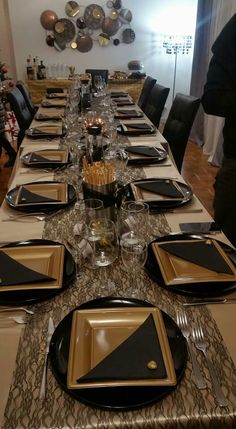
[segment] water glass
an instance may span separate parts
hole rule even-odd
[[[118,232],[121,242],[126,234],[131,232],[138,235],[146,240],[148,239],[149,223],[149,208],[148,204],[141,201],[124,201],[121,206],[118,215]]]

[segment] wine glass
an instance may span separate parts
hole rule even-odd
[[[145,240],[131,231],[123,235],[121,243],[121,256],[123,264],[125,268],[131,275],[131,283],[132,287],[127,291],[131,296],[141,297],[142,291],[138,288],[138,284],[137,280],[138,274],[143,268],[145,264],[147,257],[147,244]]]
[[[103,267],[102,274],[100,277],[100,286],[101,287],[97,288],[97,281],[95,287],[99,294],[113,293],[115,289],[115,285],[111,278],[110,280],[107,275],[107,267],[113,263],[117,259],[119,252],[119,244],[115,226],[114,222],[106,218],[101,219],[93,220],[90,222],[88,234],[88,240],[91,244],[93,252],[92,259],[93,266],[99,268]]]
[[[149,225],[149,205],[142,201],[127,201],[123,202],[119,210],[117,222],[119,236],[121,241],[122,241],[124,235],[130,232],[136,234],[146,240],[148,239]]]
[[[94,85],[97,90],[97,94],[100,95],[102,95],[103,84],[102,77],[101,75],[95,75],[94,78]]]
[[[103,160],[106,162],[112,163],[114,167],[116,179],[121,182],[123,181],[123,176],[125,168],[128,162],[128,156],[127,152],[123,149],[117,149],[110,147],[112,148],[108,148],[104,151]]]
[[[104,206],[102,200],[90,198],[78,202],[76,207],[76,211],[77,215],[76,218],[76,222],[74,226],[74,234],[76,246],[76,258],[78,266],[84,262],[91,268],[95,268],[93,262],[93,240],[89,240],[90,235],[91,235],[89,226],[92,219],[94,222],[103,216],[103,212]]]

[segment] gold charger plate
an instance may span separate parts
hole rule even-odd
[[[145,308],[116,308],[104,309],[76,310],[73,314],[69,353],[67,381],[67,387],[70,389],[77,389],[101,387],[130,386],[172,386],[176,384],[176,375],[165,327],[160,310],[157,308]],[[149,315],[152,315],[154,321],[162,355],[167,376],[161,379],[138,379],[91,381],[78,383],[77,380],[86,374],[128,338],[143,324]]]
[[[53,205],[58,205],[58,203],[63,204],[61,203],[67,204],[68,200],[68,193],[67,191],[68,187],[66,183],[60,182],[56,182],[46,183],[41,182],[36,183],[21,185],[16,196],[15,205],[17,207],[26,207],[33,204],[36,205],[48,204]],[[31,192],[57,201],[40,202],[36,202],[30,201],[32,202],[21,204],[19,201],[21,194],[23,188]]]
[[[54,162],[67,163],[69,154],[68,150],[57,149],[51,150],[41,150],[33,152],[27,154],[23,157],[23,161],[25,159],[30,165],[32,162],[32,157],[33,159],[35,155],[43,156],[42,157],[46,158],[44,162]],[[32,163],[37,164],[36,160]],[[39,160],[38,162],[40,163],[43,161]]]
[[[216,249],[232,271],[234,275],[216,272],[174,255],[159,247],[165,243],[170,243],[170,241],[155,242],[151,244],[154,254],[160,268],[164,281],[166,285],[175,286],[183,284],[219,282],[236,282],[236,269],[234,265],[225,253],[220,245],[217,241],[208,238],[205,240],[214,245]],[[185,243],[195,243],[202,242],[202,240],[197,240],[186,240]],[[175,243],[183,243],[183,240],[176,240]]]
[[[62,286],[65,249],[63,245],[47,245],[49,246],[40,245],[38,246],[27,246],[7,247],[0,249],[0,252],[3,252],[15,260],[28,268],[55,279],[55,280],[50,281],[11,285],[7,286],[0,286],[0,292],[23,290],[44,289],[60,289]]]
[[[182,194],[182,197],[171,197],[152,192],[142,189],[138,186],[138,184],[147,183],[147,179],[145,182],[140,181],[136,184],[135,182],[130,184],[133,194],[136,200],[153,201],[174,201],[179,202],[177,201],[182,201],[185,196],[182,190],[177,182],[173,180],[169,179],[163,179],[163,181],[172,183],[175,188]],[[148,182],[152,182],[151,178]],[[153,180],[153,182],[159,181],[157,180]]]

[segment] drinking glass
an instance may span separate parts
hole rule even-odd
[[[103,158],[105,162],[108,162],[113,164],[115,172],[116,179],[121,182],[123,181],[123,176],[125,168],[128,162],[128,156],[127,152],[123,149],[116,149],[111,147],[111,148],[106,149],[104,152]]]
[[[121,242],[126,234],[131,232],[141,237],[146,240],[148,239],[149,225],[149,208],[148,204],[141,201],[126,201],[122,203],[122,204],[119,210],[117,224],[118,228],[118,232]]]
[[[138,284],[137,279],[138,275],[143,268],[145,264],[147,257],[147,244],[145,240],[131,231],[125,235],[122,239],[121,246],[121,256],[123,264],[126,270],[131,276],[131,283],[132,287],[128,289],[127,293],[131,296],[142,297],[142,291],[138,288]]]
[[[102,95],[103,86],[103,82],[102,77],[101,75],[95,75],[94,78],[94,83],[96,90],[97,88],[97,93],[98,95]]]
[[[99,280],[99,287],[96,281],[95,287],[98,293],[106,294],[108,292],[109,294],[114,292],[115,288],[115,284],[112,280],[108,278],[107,271],[107,267],[113,263],[117,259],[119,252],[119,246],[118,239],[114,222],[106,218],[101,218],[103,219],[92,220],[89,226],[88,239],[91,244],[93,251],[92,261],[94,266],[99,268],[103,267],[102,274]]]
[[[76,223],[74,227],[74,233],[76,245],[76,256],[78,265],[84,262],[91,268],[96,268],[93,263],[93,240],[89,240],[90,236],[92,237],[89,226],[91,221],[97,221],[103,217],[103,212],[104,206],[102,201],[98,199],[94,199],[87,199],[78,202],[76,206],[77,214],[76,219]]]

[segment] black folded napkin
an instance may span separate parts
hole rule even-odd
[[[58,116],[54,115],[56,116],[45,115],[38,113],[40,114],[36,114],[34,118],[34,119],[39,120],[55,120],[53,121],[57,120],[61,120],[61,116]]]
[[[159,244],[159,247],[168,252],[176,256],[203,267],[207,269],[221,273],[233,275],[233,272],[219,252],[215,246],[209,239],[205,241],[187,242],[171,242],[167,243]]]
[[[51,281],[55,280],[55,279],[26,267],[8,255],[4,251],[0,251],[0,286],[8,286],[12,285],[28,283],[45,282]]]
[[[61,202],[60,200],[54,199],[38,194],[32,192],[23,187],[22,186],[19,197],[18,204],[40,203],[55,202]]]
[[[128,129],[132,128],[130,129],[145,130],[152,130],[152,128],[149,124],[145,123],[137,123],[135,124],[125,124],[125,125]]]
[[[36,127],[31,129],[32,131],[31,130],[32,135],[59,135],[56,131],[55,133],[55,129],[51,128],[53,129],[50,131],[47,129],[48,130],[43,130],[43,128],[38,128]]]
[[[135,183],[135,186],[150,192],[174,198],[183,198],[183,196],[182,192],[177,189],[173,182],[164,180],[163,181],[159,180],[161,181],[153,181],[147,182]]]
[[[110,94],[111,98],[118,97],[127,97],[128,93],[126,92],[111,92]]]
[[[153,147],[139,146],[129,146],[125,148],[126,151],[133,154],[143,155],[149,157],[154,157],[156,158],[160,156],[160,154],[157,148]]]
[[[90,371],[85,375],[77,380],[79,382],[102,380],[118,380],[141,379],[163,379],[167,377],[166,371],[158,337],[154,320],[152,314],[150,314],[145,321],[134,333],[107,356]],[[147,366],[150,361],[155,361],[158,368],[150,370]]]
[[[123,100],[124,101],[119,101],[119,99],[115,100],[114,98],[115,103],[116,101],[117,106],[123,106],[130,105],[134,105],[135,103],[128,100],[127,101]]]
[[[68,97],[64,94],[60,93],[49,93],[51,94],[46,94],[46,98],[52,99],[56,99],[58,98],[63,99]]]
[[[33,152],[32,153],[30,158],[30,162],[32,163],[45,162],[55,163],[53,162],[57,163],[60,161],[58,160],[53,159],[49,159],[45,157],[40,155]]]

